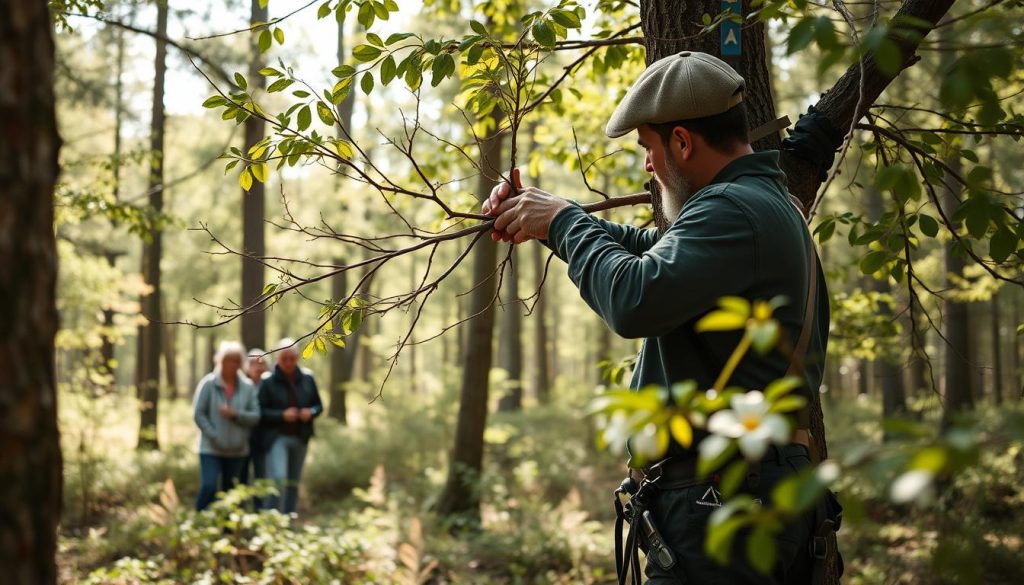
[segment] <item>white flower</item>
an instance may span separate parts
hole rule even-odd
[[[653,423],[648,423],[641,431],[634,436],[631,445],[632,451],[638,455],[647,459],[657,459],[661,454],[658,438],[658,427]]]
[[[930,496],[929,489],[934,478],[934,472],[922,469],[918,469],[905,472],[892,484],[890,491],[890,497],[894,503],[905,503],[916,500],[921,501],[927,500]]]
[[[610,451],[616,454],[623,454],[630,432],[630,424],[629,417],[621,410],[615,411],[611,418],[604,427],[603,434],[603,438]]]
[[[762,459],[770,442],[781,446],[789,441],[790,433],[789,424],[783,415],[769,412],[770,406],[760,391],[752,391],[732,396],[730,403],[732,408],[713,413],[708,421],[708,431],[714,434],[733,439],[738,439],[739,449],[748,460],[755,461]]]
[[[815,472],[819,481],[826,485],[830,485],[838,479],[841,473],[841,468],[837,462],[830,460],[826,460],[819,465]]]
[[[700,443],[699,447],[700,459],[707,461],[713,461],[729,446],[731,442],[728,438],[718,435],[710,435],[703,439]]]

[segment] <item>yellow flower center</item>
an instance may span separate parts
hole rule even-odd
[[[741,424],[749,431],[756,429],[760,425],[760,421],[759,417],[753,416],[748,416],[742,419]]]

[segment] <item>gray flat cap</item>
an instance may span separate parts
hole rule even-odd
[[[612,138],[623,136],[641,125],[707,117],[723,113],[743,101],[744,79],[724,61],[705,53],[685,51],[656,61],[647,68],[628,91],[613,113],[606,127],[606,134]]]

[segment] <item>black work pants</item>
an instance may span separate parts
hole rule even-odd
[[[776,560],[772,572],[765,576],[750,565],[747,555],[747,533],[742,530],[735,536],[728,563],[723,567],[704,553],[708,519],[715,507],[707,504],[715,500],[707,490],[713,485],[709,483],[673,490],[658,490],[651,493],[650,508],[655,524],[676,556],[677,562],[671,571],[666,571],[653,562],[647,562],[645,573],[648,585],[803,585],[810,584],[812,564],[808,544],[812,530],[813,512],[809,512],[784,528],[776,537]],[[739,490],[761,500],[766,505],[771,505],[771,492],[780,481],[811,465],[807,449],[800,445],[790,445],[783,447],[771,447],[760,466],[760,473],[755,485]]]

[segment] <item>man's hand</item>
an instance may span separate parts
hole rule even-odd
[[[226,404],[221,404],[219,408],[220,414],[225,418],[231,420],[235,419],[237,415],[236,411]]]
[[[285,422],[292,422],[296,421],[299,417],[299,412],[297,408],[293,407],[289,407],[283,411],[282,417]]]
[[[302,422],[309,422],[312,418],[312,410],[308,408],[304,408],[299,411],[299,417]]]
[[[547,239],[550,223],[558,212],[572,203],[532,187],[526,188],[522,186],[519,169],[513,169],[511,176],[519,195],[512,196],[511,186],[506,182],[497,185],[482,206],[481,213],[497,217],[491,239],[519,243],[534,239]]]

